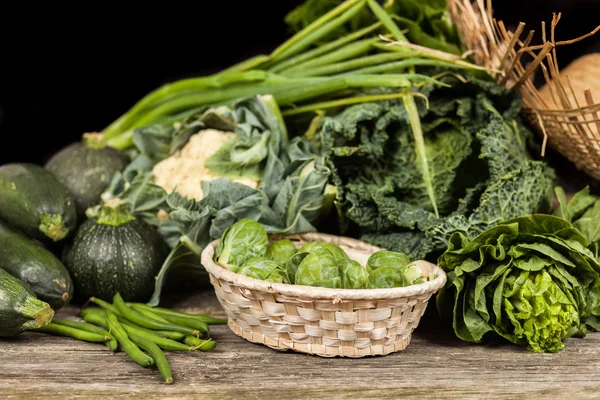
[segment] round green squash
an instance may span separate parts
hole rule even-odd
[[[101,195],[108,187],[112,178],[115,173],[123,170],[129,162],[129,158],[122,152],[111,147],[96,147],[92,145],[93,141],[82,141],[71,144],[57,153],[46,163],[45,168],[53,173],[59,181],[67,187],[74,196],[78,213],[81,217],[89,207],[99,204]]]
[[[100,298],[111,302],[113,297],[118,292],[126,301],[137,302],[144,302],[148,300],[154,289],[155,278],[167,255],[165,243],[153,227],[131,215],[124,204],[116,206],[103,205],[97,217],[83,222],[77,231],[71,243],[66,246],[63,256],[63,260],[74,282],[76,293],[80,296]]]

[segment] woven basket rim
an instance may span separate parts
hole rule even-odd
[[[445,285],[447,277],[444,271],[436,265],[424,260],[417,260],[412,262],[425,264],[431,268],[435,276],[434,280],[406,287],[371,289],[348,289],[328,288],[280,283],[274,283],[248,277],[231,271],[213,262],[214,251],[221,239],[217,239],[206,246],[201,255],[201,262],[208,273],[219,279],[246,289],[269,293],[308,299],[360,300],[394,299],[421,295],[425,293],[435,293]],[[292,237],[301,240],[308,237],[312,240],[323,240],[329,242],[338,242],[343,248],[353,244],[364,249],[366,244],[372,253],[382,249],[368,244],[359,240],[345,237],[320,233],[310,233],[308,234],[284,235],[276,235],[277,238]]]

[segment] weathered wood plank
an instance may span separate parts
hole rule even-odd
[[[143,368],[130,361],[124,353],[111,354],[105,346],[34,333],[26,333],[14,338],[0,340],[0,399],[40,398],[112,398],[116,399],[193,398],[213,399],[272,398],[384,399],[423,398],[467,399],[472,398],[596,398],[600,397],[600,334],[590,334],[584,339],[569,339],[563,351],[557,354],[536,354],[507,344],[473,345],[461,342],[439,327],[436,318],[430,317],[422,321],[406,351],[387,356],[356,359],[330,359],[288,352],[282,353],[263,346],[249,343],[233,334],[226,326],[214,326],[211,330],[218,343],[217,349],[209,353],[166,353],[172,365],[175,381],[173,385],[165,385],[156,370]],[[165,304],[183,310],[200,312],[218,316],[223,314],[211,290],[201,294],[167,298]],[[58,313],[63,317],[73,317],[77,311],[74,306]]]

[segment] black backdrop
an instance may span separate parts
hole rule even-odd
[[[268,53],[287,37],[283,16],[302,0],[210,1],[204,0],[186,5],[182,2],[156,2],[157,6],[126,5],[122,1],[119,6],[86,2],[86,6],[43,6],[28,4],[5,6],[0,18],[2,44],[0,63],[0,164],[16,161],[43,163],[54,152],[80,137],[83,132],[101,130],[145,94],[164,83],[186,77],[211,73],[259,53]],[[527,23],[527,28],[539,30],[541,20],[551,21],[552,12],[563,12],[563,17],[557,32],[557,40],[568,39],[591,31],[600,21],[600,0],[494,0],[496,15],[510,26],[521,20]],[[600,52],[600,33],[594,38],[559,50],[559,59],[563,65],[579,55],[592,51]]]

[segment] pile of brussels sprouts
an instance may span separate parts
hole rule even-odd
[[[332,288],[363,289],[403,287],[434,279],[433,275],[422,269],[419,264],[413,263],[406,254],[389,251],[378,251],[371,255],[364,266],[349,257],[342,248],[334,244],[321,241],[308,242],[298,249],[292,241],[285,239],[269,243],[267,232],[261,224],[246,217],[225,230],[215,251],[214,262],[232,271],[252,278],[271,282]]]

